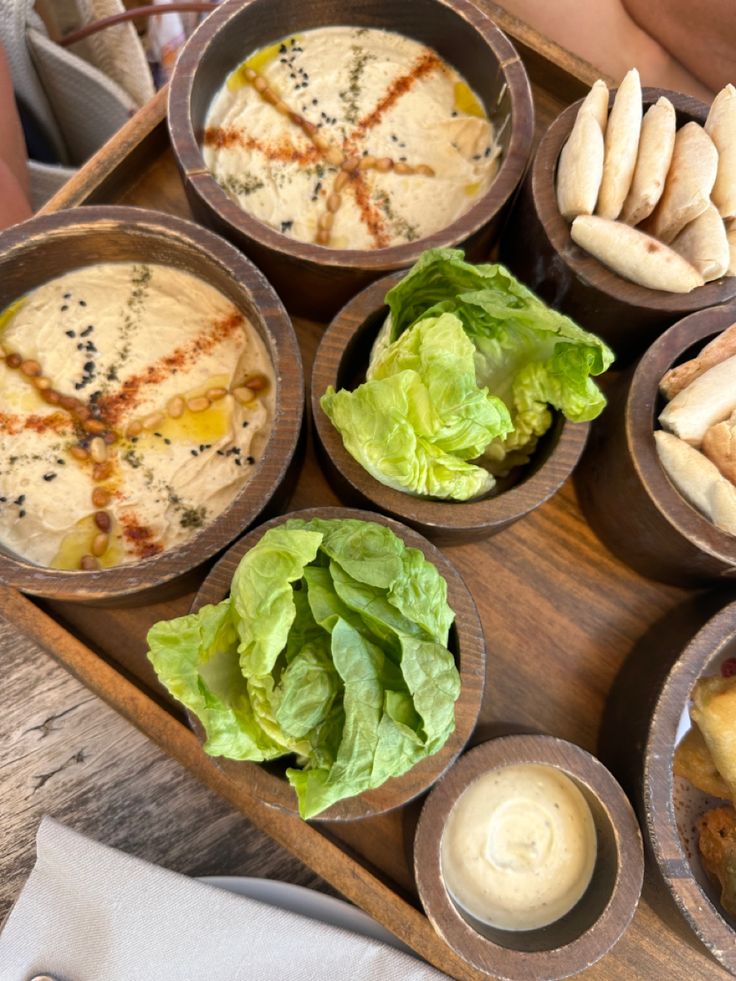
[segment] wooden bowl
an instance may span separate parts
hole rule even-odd
[[[199,219],[224,234],[247,253],[267,275],[289,308],[325,320],[357,291],[385,272],[412,265],[425,248],[463,244],[471,258],[484,258],[500,230],[504,212],[525,171],[531,151],[534,125],[533,102],[526,72],[510,40],[469,0],[328,0],[307,4],[283,0],[227,0],[205,20],[182,52],[172,78],[169,96],[169,131],[191,206]],[[256,219],[231,200],[207,170],[200,148],[209,104],[229,73],[255,50],[289,34],[338,23],[397,31],[435,49],[445,60],[457,68],[482,99],[492,120],[504,120],[510,113],[511,123],[502,132],[503,158],[499,171],[489,190],[464,215],[443,230],[416,242],[377,250],[339,250],[293,240]]]
[[[291,323],[276,294],[256,268],[225,241],[188,221],[132,207],[90,206],[32,219],[0,235],[0,309],[30,290],[63,273],[90,264],[115,261],[147,261],[177,266],[215,287],[247,315],[265,343],[273,364],[278,387],[272,431],[266,449],[251,478],[225,511],[184,544],[132,564],[95,571],[60,571],[38,566],[0,548],[0,582],[35,595],[84,602],[109,602],[144,593],[161,596],[172,582],[186,575],[224,548],[263,513],[267,506],[287,489],[302,425],[304,390],[300,353]]]
[[[627,927],[635,911],[641,891],[644,869],[641,835],[632,808],[617,782],[600,762],[577,745],[546,735],[516,735],[490,740],[466,753],[429,795],[421,814],[415,838],[414,870],[421,901],[433,926],[449,946],[475,969],[490,976],[517,981],[555,981],[588,968],[613,946]],[[546,764],[556,768],[573,780],[590,806],[597,832],[598,854],[592,881],[579,903],[564,917],[543,929],[514,932],[471,923],[452,900],[441,875],[440,845],[446,822],[458,798],[478,777],[492,770],[523,763]]]
[[[736,303],[692,313],[664,333],[643,356],[635,370],[620,381],[610,398],[609,407],[595,428],[575,479],[582,508],[595,531],[615,554],[642,574],[661,581],[683,585],[699,585],[707,581],[736,578],[736,538],[716,528],[678,493],[660,464],[653,435],[664,402],[658,394],[658,383],[669,367],[695,356],[703,344],[736,320]]]
[[[411,547],[420,549],[447,581],[449,604],[455,613],[455,622],[450,632],[449,648],[455,655],[461,681],[461,692],[455,707],[456,728],[440,751],[421,761],[402,776],[389,779],[380,787],[337,802],[319,815],[317,820],[340,821],[369,817],[400,807],[428,789],[454,761],[472,734],[479,712],[484,688],[486,649],[482,626],[472,597],[456,569],[434,546],[409,528],[380,515],[340,508],[312,508],[280,516],[260,525],[235,544],[214,567],[202,585],[192,604],[193,613],[206,604],[219,602],[229,593],[233,574],[242,556],[258,542],[265,532],[291,518],[356,519],[379,523],[389,528]],[[229,778],[247,785],[250,792],[269,804],[292,813],[298,813],[296,795],[284,776],[285,764],[281,761],[263,765],[220,758],[218,762]],[[197,720],[190,719],[196,732],[204,734]]]
[[[555,180],[558,157],[570,133],[582,99],[562,112],[542,137],[501,244],[501,258],[518,277],[543,298],[590,330],[602,337],[614,350],[621,364],[639,354],[667,327],[687,314],[725,302],[736,296],[736,277],[723,278],[698,288],[687,294],[677,294],[645,288],[619,276],[573,242],[570,235],[570,225],[561,215],[556,203]],[[703,125],[709,108],[694,98],[658,88],[643,88],[643,101],[646,109],[664,94],[675,106],[678,128],[693,120]]]
[[[718,892],[698,869],[697,848],[684,841],[678,826],[678,813],[685,804],[681,780],[673,777],[672,762],[693,687],[699,677],[718,673],[721,662],[736,654],[736,608],[731,590],[692,599],[654,626],[632,651],[614,682],[603,719],[599,745],[600,753],[634,797],[649,851],[656,863],[659,879],[699,940],[726,969],[736,976],[736,933],[733,917],[729,923],[718,901]],[[679,823],[691,832],[691,815],[683,811]],[[675,911],[665,907],[658,911],[663,917]]]
[[[353,389],[364,380],[371,347],[388,311],[383,296],[406,274],[397,272],[368,286],[339,312],[323,336],[314,361],[311,382],[311,406],[320,461],[333,487],[345,502],[379,510],[408,524],[439,543],[456,544],[495,534],[547,501],[572,473],[584,449],[590,425],[570,423],[559,413],[549,432],[541,439],[531,462],[523,468],[517,482],[509,486],[510,477],[499,480],[496,495],[465,502],[424,499],[386,487],[369,474],[345,449],[342,438],[320,406],[320,398],[328,386]]]

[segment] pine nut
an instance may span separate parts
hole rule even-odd
[[[85,571],[94,571],[100,569],[100,564],[97,558],[90,554],[82,556],[80,563],[80,568]]]
[[[103,434],[102,439],[106,445],[113,445],[117,441],[117,437],[116,433],[108,430]]]
[[[268,385],[268,380],[264,375],[256,374],[255,375],[247,376],[244,381],[244,386],[255,392],[265,389]]]
[[[167,407],[168,415],[172,418],[178,418],[183,414],[185,406],[184,399],[178,396],[170,400]]]
[[[34,360],[26,360],[21,363],[20,368],[21,372],[27,376],[30,377],[36,376],[41,374],[41,368],[38,362]]]
[[[316,240],[317,244],[324,245],[329,244],[330,236],[328,231],[324,229],[319,229],[316,236]]]
[[[418,164],[415,169],[416,173],[426,176],[435,176],[435,172],[431,166],[424,164]]]
[[[6,354],[6,362],[8,366],[13,369],[17,369],[21,366],[22,360],[18,354],[14,353]]]
[[[127,425],[126,432],[126,437],[133,437],[139,435],[143,428],[142,424],[139,420],[134,420]]]
[[[60,398],[60,403],[62,407],[70,411],[72,411],[80,407],[81,407],[82,403],[77,399],[71,396],[61,395]]]
[[[96,463],[103,463],[107,458],[107,447],[103,439],[99,436],[92,439],[89,446],[89,453],[92,459]]]
[[[394,163],[394,169],[396,173],[401,174],[414,174],[414,168],[406,163],[400,162]]]
[[[329,149],[330,145],[329,140],[320,134],[316,133],[313,138],[314,145],[323,153]]]
[[[200,412],[209,408],[210,404],[210,400],[205,396],[201,396],[187,400],[187,407],[192,412]]]
[[[244,386],[239,386],[234,389],[233,392],[234,397],[242,404],[246,404],[254,400],[254,394],[252,390]]]
[[[346,159],[342,165],[343,170],[350,172],[356,171],[360,165],[360,158],[356,156],[352,156]]]
[[[322,229],[328,230],[332,228],[334,220],[334,214],[329,211],[322,214],[319,219],[318,224],[319,228]]]
[[[289,106],[282,100],[279,99],[276,103],[275,106],[278,112],[284,115],[288,115],[290,112]]]
[[[52,389],[42,391],[42,396],[47,403],[54,405],[59,405],[61,400],[59,393]]]
[[[74,408],[74,413],[79,420],[83,422],[89,419],[91,415],[89,408],[81,404]]]
[[[257,92],[262,93],[268,88],[267,83],[264,77],[254,74],[253,80],[253,85]]]
[[[145,417],[142,421],[142,427],[148,430],[153,430],[163,422],[165,418],[163,412],[155,412]]]
[[[303,130],[308,136],[313,137],[317,134],[317,129],[316,125],[307,120],[303,118],[301,120],[301,126]]]
[[[94,481],[99,482],[106,480],[112,475],[112,465],[109,460],[105,462],[94,464],[92,470],[92,477]]]
[[[101,557],[107,549],[109,544],[109,535],[102,532],[94,537],[92,544],[92,554],[96,557]]]
[[[257,75],[256,71],[250,67],[244,67],[244,73],[247,79],[251,81],[255,79]]]
[[[273,105],[277,104],[280,98],[269,88],[265,88],[261,94],[263,99],[267,102]]]
[[[33,379],[33,384],[37,389],[41,391],[48,390],[51,386],[51,381],[47,378],[42,376],[38,376]]]
[[[328,197],[326,204],[328,211],[335,213],[339,208],[341,204],[342,199],[340,194],[333,192]]]
[[[88,419],[83,422],[83,428],[88,432],[94,434],[100,434],[105,431],[106,426],[104,422],[98,419]]]
[[[97,509],[104,509],[110,503],[110,495],[108,491],[101,487],[95,487],[92,492],[91,498],[93,506]]]
[[[375,164],[375,168],[380,172],[386,172],[391,170],[393,166],[393,162],[391,158],[385,157],[377,160]]]
[[[288,117],[291,122],[296,125],[301,126],[303,121],[301,116],[297,113],[293,111],[289,111]]]
[[[83,461],[88,460],[88,455],[87,451],[84,447],[77,445],[73,445],[70,449],[70,454],[78,460]]]
[[[376,157],[369,155],[367,155],[361,158],[360,165],[360,170],[366,170],[375,167],[376,161]]]
[[[96,511],[94,515],[94,520],[95,524],[100,531],[107,533],[110,531],[112,523],[109,513],[101,510],[102,511]]]
[[[224,397],[227,393],[227,389],[219,387],[209,389],[206,393],[206,397],[211,401],[216,401]]]
[[[331,147],[325,154],[325,158],[329,164],[338,167],[342,165],[344,158],[342,151],[336,147]]]
[[[349,179],[349,175],[344,171],[341,170],[337,175],[333,186],[334,188],[334,192],[340,192],[347,183]]]

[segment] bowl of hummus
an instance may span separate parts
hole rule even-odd
[[[220,551],[257,518],[285,483],[302,425],[303,381],[299,351],[288,317],[267,282],[243,256],[216,236],[189,223],[130,208],[81,209],[35,219],[0,236],[0,577],[7,583],[37,595],[100,601],[163,588]]]
[[[245,6],[236,0],[222,4],[202,25],[181,55],[170,89],[169,122],[172,143],[195,215],[233,240],[265,270],[289,308],[325,317],[378,274],[410,265],[427,246],[464,244],[477,258],[486,255],[500,227],[501,217],[527,166],[533,131],[533,109],[527,75],[513,46],[486,16],[465,0],[406,0],[393,4],[343,4],[337,13],[325,5],[298,6],[279,0],[255,0]]]

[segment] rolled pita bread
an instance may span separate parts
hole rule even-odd
[[[717,174],[712,191],[712,199],[722,217],[727,218],[736,217],[736,88],[731,84],[727,84],[715,97],[705,124],[705,129],[715,145],[719,155]]]
[[[559,209],[564,218],[569,221],[581,214],[592,214],[595,209],[603,171],[604,149],[604,138],[599,124],[591,112],[581,107],[570,135],[560,155],[557,176],[557,200]]]
[[[618,90],[608,120],[605,136],[605,153],[603,174],[597,207],[597,214],[604,218],[617,219],[630,189],[635,168],[642,120],[642,98],[639,74],[636,69],[631,69],[624,78]]]
[[[591,113],[598,123],[600,127],[602,134],[605,134],[607,128],[608,116],[609,92],[606,83],[599,78],[594,84],[583,102],[579,111],[578,115],[584,111]]]
[[[732,413],[728,420],[718,423],[707,430],[703,440],[702,451],[718,469],[721,474],[732,483],[736,484],[736,414]]]
[[[685,227],[672,243],[672,249],[688,261],[700,274],[707,283],[727,274],[730,262],[730,251],[724,222],[715,206],[710,203],[704,212]]]
[[[736,355],[736,322],[724,330],[712,341],[702,348],[698,356],[671,369],[664,375],[659,385],[660,392],[669,402],[692,382],[718,363]]]
[[[718,166],[718,153],[711,139],[702,127],[694,122],[689,122],[676,133],[672,158],[662,195],[654,211],[642,229],[662,242],[669,243],[692,221],[705,211],[708,206]]]
[[[736,219],[726,220],[725,224],[730,256],[728,275],[731,276],[736,275]]]
[[[663,95],[646,113],[643,118],[636,165],[631,186],[620,216],[623,221],[631,225],[637,225],[651,214],[662,195],[674,148],[676,129],[676,115],[673,104]]]
[[[572,240],[621,276],[647,288],[678,293],[687,293],[704,283],[699,273],[684,259],[671,249],[640,231],[622,223],[590,215],[581,215],[574,219],[571,229]]]
[[[712,426],[728,418],[736,408],[736,356],[732,356],[710,368],[693,381],[673,398],[659,415],[660,424],[667,430],[693,446],[700,447],[707,430]]]
[[[655,431],[654,436],[660,462],[671,481],[684,498],[721,529],[731,534],[736,534],[736,488],[722,476],[714,464],[698,450],[671,434],[663,431]]]

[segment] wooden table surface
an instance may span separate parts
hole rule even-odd
[[[250,826],[240,813],[204,787],[4,621],[0,621],[4,703],[0,731],[1,800],[0,811],[0,918],[10,906],[33,862],[34,836],[41,814],[48,813],[99,840],[190,875],[229,874],[271,876],[323,887],[307,869]],[[644,580],[612,557],[586,525],[570,481],[552,501],[491,540],[445,549],[473,592],[486,632],[489,652],[486,696],[475,743],[501,731],[528,729],[547,731],[594,751],[604,701],[618,669],[638,637],[685,598],[686,592]],[[604,981],[658,978],[687,981],[730,977],[699,944],[662,895],[649,862],[642,902],[627,933],[606,957],[579,977]],[[190,594],[173,601],[135,609],[93,610],[67,603],[47,604],[47,610],[155,690],[157,686],[143,657],[145,631],[156,619],[186,612]],[[411,899],[413,891],[408,842],[418,808],[410,807],[401,814],[344,825],[332,833],[355,849]],[[139,180],[116,201],[190,216],[170,151],[166,151],[143,170]],[[319,470],[311,448],[290,506],[294,508],[339,503]],[[576,92],[563,90],[556,97],[540,84],[531,60],[539,133]],[[304,356],[306,380],[322,326],[298,319],[295,324]]]

